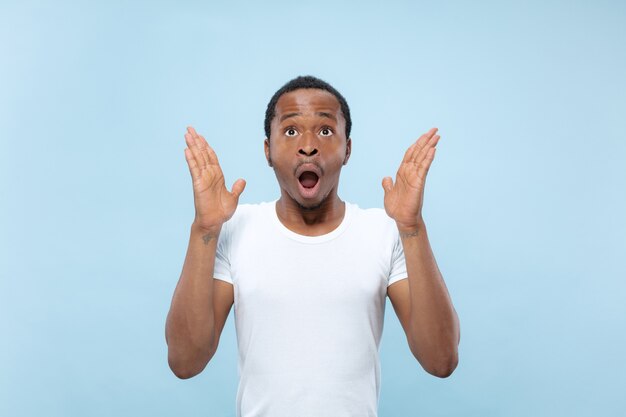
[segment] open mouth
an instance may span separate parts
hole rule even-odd
[[[319,180],[319,176],[315,173],[310,171],[305,171],[300,175],[298,179],[303,188],[307,189],[311,189],[315,187],[317,184]]]
[[[303,162],[298,165],[295,172],[295,175],[298,181],[298,187],[300,196],[305,199],[316,199],[319,193],[321,184],[321,179],[324,174],[323,169],[318,164],[309,162]]]

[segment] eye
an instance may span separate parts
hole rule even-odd
[[[323,127],[320,131],[320,135],[323,136],[331,136],[333,133],[332,129],[331,129],[328,127]]]
[[[285,135],[289,137],[291,137],[296,136],[298,132],[292,127],[290,127],[285,130]]]

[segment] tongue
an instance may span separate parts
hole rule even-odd
[[[313,188],[316,184],[318,180],[318,176],[315,173],[311,172],[305,172],[300,176],[299,180],[303,187],[308,188]]]

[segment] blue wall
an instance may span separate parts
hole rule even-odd
[[[459,367],[450,379],[439,380],[423,372],[413,357],[389,302],[381,348],[383,377],[379,416],[618,416],[626,407],[624,346],[626,342],[626,135],[626,7],[623,2],[457,2],[418,4],[414,2],[270,2],[54,2],[3,2],[0,8],[0,416],[234,416],[237,373],[236,339],[231,311],[217,355],[201,375],[180,381],[167,368],[164,322],[184,258],[193,211],[191,184],[183,153],[185,127],[190,124],[207,137],[219,155],[229,185],[240,176],[249,181],[241,202],[267,201],[279,196],[275,180],[262,155],[264,109],[274,91],[295,75],[312,74],[331,82],[345,95],[353,110],[353,155],[341,178],[340,196],[363,207],[382,207],[381,177],[394,174],[406,147],[428,128],[438,126],[442,137],[427,181],[424,214],[435,254],[463,324]]]

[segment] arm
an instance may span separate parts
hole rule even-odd
[[[215,315],[213,301],[213,281],[212,277],[214,265],[217,239],[219,235],[219,230],[211,232],[192,225],[187,253],[182,272],[175,290],[166,322],[166,341],[168,345],[168,363],[173,372],[180,378],[189,378],[201,372],[214,354],[216,349]]]
[[[408,277],[409,309],[407,332],[407,337],[412,353],[429,373],[441,377],[447,377],[454,371],[458,362],[458,345],[460,338],[459,324],[457,315],[453,306],[444,281],[435,260],[427,235],[425,224],[422,220],[415,231],[400,231],[405,257]]]
[[[175,290],[166,322],[166,341],[168,345],[168,363],[173,372],[180,378],[189,378],[201,372],[216,351],[220,333],[233,301],[232,285],[225,283],[216,284],[212,278],[218,238],[223,224],[233,215],[237,205],[239,196],[245,187],[245,182],[241,179],[235,182],[232,193],[225,189],[223,175],[215,154],[203,137],[197,134],[191,127],[185,136],[188,147],[185,152],[193,182],[196,216],[191,228],[189,244],[182,272]]]
[[[388,290],[389,296],[406,333],[411,351],[426,371],[436,376],[447,377],[454,371],[458,362],[458,345],[460,337],[459,322],[442,276],[438,268],[429,242],[421,212],[426,174],[434,157],[436,145],[439,139],[435,129],[431,129],[408,149],[397,174],[395,185],[389,176],[382,181],[385,192],[385,208],[389,216],[396,220],[402,243],[406,261],[408,280],[403,280],[390,286]]]

